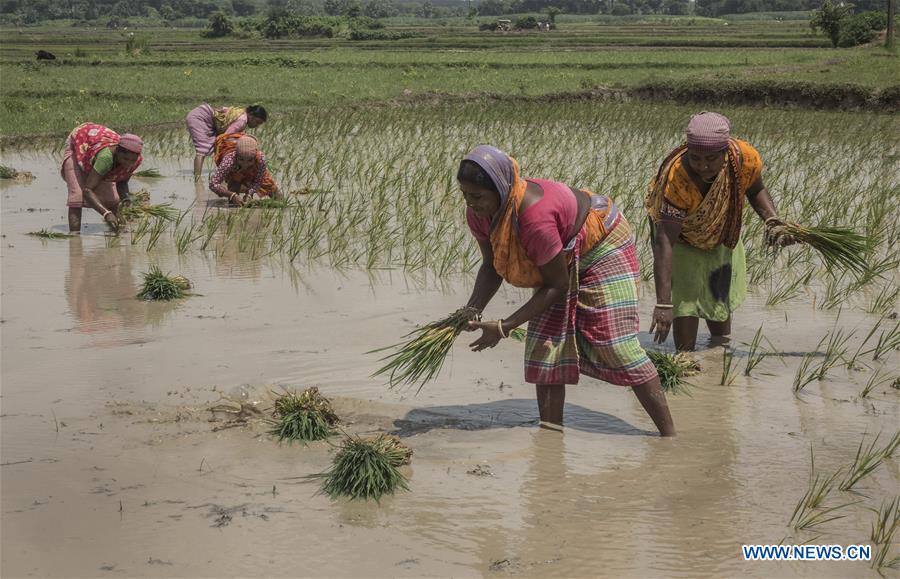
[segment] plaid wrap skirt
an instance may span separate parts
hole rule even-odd
[[[537,384],[577,384],[581,373],[620,386],[635,386],[648,382],[658,375],[655,367],[638,341],[639,319],[638,301],[639,269],[633,230],[621,213],[607,235],[584,255],[578,255],[578,243],[570,267],[570,289],[565,301],[555,304],[540,316],[529,322],[525,350],[525,381]]]

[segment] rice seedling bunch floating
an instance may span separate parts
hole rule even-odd
[[[859,277],[865,275],[869,268],[866,258],[867,248],[867,241],[864,236],[848,228],[836,227],[807,227],[788,222],[785,226],[785,231],[799,241],[811,246],[818,251],[829,269],[841,268],[849,270]]]
[[[701,368],[698,362],[686,353],[680,352],[676,354],[647,351],[648,356],[656,367],[662,385],[665,391],[675,394],[680,393],[687,393],[685,378],[698,374]]]
[[[150,301],[170,301],[175,299],[179,299],[185,296],[184,282],[187,279],[180,276],[172,278],[162,273],[159,267],[154,265],[150,268],[149,272],[143,274],[143,282],[141,290],[136,296],[140,299]]]
[[[25,171],[19,171],[11,167],[3,165],[0,165],[0,179],[14,180],[20,183],[27,183],[33,180],[34,176],[31,172]]]
[[[39,231],[35,231],[27,233],[27,235],[37,237],[44,239],[64,239],[74,237],[74,235],[50,230],[46,229],[42,229]]]
[[[425,383],[435,378],[439,373],[456,339],[470,321],[479,318],[479,313],[475,308],[465,307],[457,310],[448,316],[419,328],[406,335],[407,341],[397,344],[368,352],[373,353],[393,349],[394,352],[380,359],[385,364],[374,373],[372,377],[387,376],[390,388],[400,385],[418,385],[417,394]]]
[[[288,392],[278,397],[275,401],[273,412],[276,424],[271,433],[278,437],[279,441],[315,441],[324,439],[334,434],[335,426],[339,423],[339,419],[332,406],[331,401],[320,393],[317,387],[311,387],[300,393]]]
[[[376,437],[368,438],[349,436],[344,440],[328,471],[316,476],[323,477],[322,491],[334,500],[343,496],[351,499],[378,500],[385,494],[393,494],[398,490],[408,490],[407,478],[398,470],[402,465],[409,464],[412,453],[411,449],[402,444],[396,436],[382,434]]]
[[[149,168],[144,170],[138,171],[134,173],[134,177],[143,178],[150,178],[150,179],[163,177],[159,170],[155,168]]]

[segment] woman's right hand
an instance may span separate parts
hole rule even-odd
[[[464,331],[474,331],[479,328],[472,325],[472,322],[481,322],[481,311],[474,307],[466,306],[461,309],[465,315],[469,323],[463,327]]]
[[[120,227],[120,221],[114,213],[110,211],[104,217],[104,221],[112,230],[118,231]]]
[[[651,324],[648,331],[653,334],[655,329],[654,343],[664,343],[667,338],[673,322],[673,311],[672,307],[666,308],[655,307]]]

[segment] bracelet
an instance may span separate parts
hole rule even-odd
[[[497,323],[498,331],[501,337],[503,338],[507,338],[509,336],[508,335],[504,333],[502,326],[503,320],[498,318]]]
[[[673,304],[661,304],[657,303],[655,306],[656,308],[665,309],[670,309],[674,307]]]
[[[102,219],[105,219],[106,216],[111,213],[111,212],[112,211],[107,209],[102,215]]]
[[[769,225],[770,221],[776,220],[781,221],[779,217],[777,216],[773,216],[764,220],[764,223],[765,225]]]

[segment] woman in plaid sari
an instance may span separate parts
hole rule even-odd
[[[484,257],[468,305],[475,313],[483,310],[504,281],[519,287],[529,287],[535,290],[530,300],[507,318],[493,321],[471,320],[470,330],[482,329],[482,336],[471,345],[475,351],[493,347],[514,328],[528,322],[525,358],[525,380],[535,384],[541,421],[562,425],[566,384],[577,384],[581,373],[618,385],[631,387],[663,437],[674,435],[674,428],[656,370],[638,342],[638,266],[633,233],[627,220],[608,197],[572,189],[559,182],[521,178],[516,161],[498,149],[484,145],[476,147],[461,163],[457,176],[467,204],[467,221]]]

